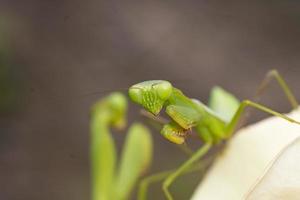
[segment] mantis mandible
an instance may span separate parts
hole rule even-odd
[[[209,150],[213,146],[225,140],[228,140],[233,134],[237,126],[246,107],[252,107],[262,111],[300,125],[300,122],[294,120],[265,106],[250,100],[246,100],[240,101],[231,94],[220,87],[214,87],[211,92],[209,104],[207,106],[199,101],[191,99],[183,94],[180,90],[172,86],[170,82],[162,80],[151,80],[142,82],[131,86],[129,90],[129,95],[132,101],[142,106],[146,110],[154,115],[158,115],[164,108],[166,113],[171,118],[171,122],[165,124],[160,132],[166,139],[176,144],[183,144],[191,129],[194,129],[199,138],[203,141],[203,146],[199,149],[186,161],[178,168],[168,173],[163,173],[154,180],[158,180],[163,177],[167,176],[162,185],[164,194],[168,200],[173,200],[169,188],[176,178],[185,173],[203,157]],[[258,96],[265,89],[271,79],[275,77],[294,109],[299,106],[294,96],[284,80],[276,70],[271,70],[259,87],[257,94]],[[140,194],[140,199],[145,199],[145,188]]]

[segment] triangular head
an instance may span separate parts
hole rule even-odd
[[[170,82],[162,80],[153,80],[149,81],[145,81],[134,85],[130,87],[129,91],[129,95],[132,101],[143,106],[145,109],[155,115],[158,115],[166,101],[167,100],[168,100],[172,92],[173,88]]]

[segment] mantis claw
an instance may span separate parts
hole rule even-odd
[[[189,130],[184,129],[175,123],[173,122],[166,124],[161,131],[161,133],[165,138],[174,143],[179,144],[183,144],[185,141],[185,139]]]

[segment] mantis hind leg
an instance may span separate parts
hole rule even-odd
[[[277,81],[280,87],[284,93],[291,105],[293,109],[297,108],[299,105],[294,95],[288,86],[288,85],[286,82],[277,70],[273,69],[273,70],[268,71],[264,78],[258,87],[255,94],[254,98],[253,98],[255,102],[259,101],[260,100],[260,96],[264,93],[271,80],[274,79]]]
[[[284,93],[288,100],[291,105],[292,108],[295,109],[299,106],[299,104],[296,99],[294,95],[286,82],[277,70],[273,69],[273,70],[268,71],[264,78],[258,86],[253,98],[251,99],[255,102],[259,102],[261,97],[265,92],[271,81],[271,80],[275,79],[278,83],[280,87]],[[246,122],[250,115],[251,110],[247,110],[244,115],[240,122],[237,126],[239,127],[243,126]]]
[[[300,122],[293,119],[285,115],[275,111],[269,108],[262,105],[249,100],[243,100],[240,105],[232,119],[228,124],[226,128],[226,136],[229,137],[232,135],[236,128],[246,107],[252,107],[264,112],[268,113],[275,116],[279,117],[288,121],[292,123],[296,123],[296,124],[300,125]]]
[[[173,200],[173,198],[169,190],[169,188],[174,181],[187,170],[197,161],[201,159],[208,151],[212,145],[211,143],[207,143],[198,150],[185,162],[177,169],[173,172],[164,180],[163,185],[163,190],[165,195],[168,200]]]

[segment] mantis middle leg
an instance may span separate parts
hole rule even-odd
[[[162,181],[163,180],[176,171],[176,169],[172,169],[174,170],[169,170],[153,174],[144,178],[140,183],[138,193],[138,200],[146,200],[147,198],[147,192],[150,184],[151,184]],[[189,168],[184,171],[183,174],[186,174],[191,173],[197,171],[201,171],[203,172],[213,160],[214,156],[210,156],[196,163]]]
[[[150,184],[161,181],[162,180],[174,171],[172,170],[167,170],[169,171],[165,171],[161,172],[148,176],[142,180],[139,186],[138,196],[138,200],[146,200],[147,198],[147,191],[149,187]]]
[[[163,189],[164,193],[168,200],[173,200],[173,198],[170,192],[169,193],[169,188],[170,186],[175,180],[177,178],[193,165],[197,161],[201,159],[209,150],[211,148],[212,144],[211,142],[208,142],[205,144],[198,150],[185,162],[177,169],[173,172],[164,180],[163,185]]]

